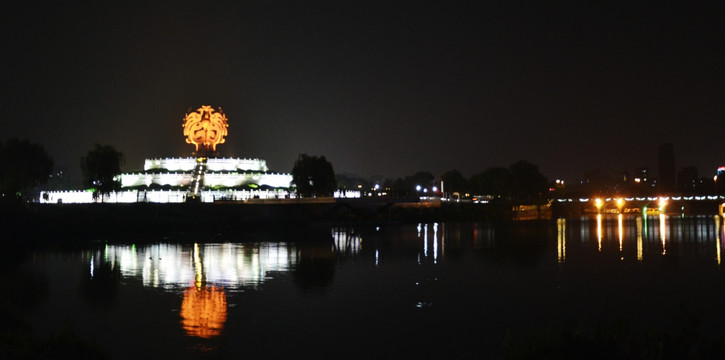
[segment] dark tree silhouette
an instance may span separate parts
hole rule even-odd
[[[546,177],[539,172],[538,166],[522,160],[512,165],[509,168],[511,175],[512,194],[514,195],[514,201],[520,203],[539,203],[544,200],[547,195],[548,187],[548,181]]]
[[[28,140],[20,140],[17,138],[13,138],[0,145],[0,193],[7,199],[18,199],[25,195],[24,193],[44,183],[48,180],[53,168],[53,160],[41,145],[33,143]]]
[[[435,177],[432,173],[425,171],[420,171],[410,176],[406,176],[404,180],[406,186],[410,189],[414,189],[418,186],[421,186],[423,188],[428,188],[432,187]]]
[[[500,167],[491,167],[480,173],[475,174],[471,177],[470,182],[471,191],[480,195],[492,195],[500,199],[508,199],[511,194],[511,174],[508,168]]]
[[[311,156],[304,154],[300,154],[292,170],[293,182],[299,195],[306,196],[332,196],[336,188],[335,176],[332,164],[326,160],[324,156]]]
[[[466,190],[466,180],[461,173],[457,170],[449,170],[440,176],[445,188],[445,191],[450,193],[455,192],[462,192]]]
[[[97,196],[109,193],[120,188],[120,183],[113,179],[121,172],[121,166],[124,161],[124,154],[110,145],[104,145],[96,144],[93,149],[81,158],[81,167],[86,185],[96,190],[93,196]]]

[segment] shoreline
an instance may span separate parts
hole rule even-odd
[[[406,202],[394,203],[372,202],[300,201],[283,203],[275,202],[263,202],[243,203],[239,202],[162,204],[157,203],[105,204],[0,204],[0,234],[3,243],[10,254],[15,250],[42,247],[67,247],[86,246],[93,242],[106,241],[144,243],[167,239],[180,242],[211,241],[222,236],[237,237],[242,241],[262,232],[279,232],[299,234],[302,240],[306,235],[331,226],[378,226],[435,222],[469,222],[492,221],[514,225],[532,222],[551,222],[560,217],[572,218],[585,215],[563,213],[554,209],[544,212],[525,214],[514,214],[509,204],[446,204],[426,202]]]

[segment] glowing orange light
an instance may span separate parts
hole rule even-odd
[[[221,288],[213,287],[208,287],[199,289],[194,286],[185,290],[180,311],[182,326],[188,335],[204,338],[209,338],[220,335],[227,317],[227,309],[226,296],[224,292]]]
[[[196,145],[195,146],[197,152],[202,145],[205,150],[216,151],[216,145],[225,143],[225,137],[228,133],[227,129],[228,127],[227,119],[220,107],[218,113],[210,106],[204,105],[195,112],[190,112],[185,116],[183,125],[187,143]]]
[[[596,198],[594,202],[595,202],[595,207],[596,207],[598,211],[600,211],[604,204],[602,200],[600,198]]]
[[[658,204],[659,204],[659,210],[660,212],[664,212],[667,205],[667,199],[660,197]]]

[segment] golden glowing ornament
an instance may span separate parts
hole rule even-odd
[[[186,136],[186,142],[190,144],[194,144],[197,152],[202,145],[205,151],[216,151],[216,146],[225,142],[225,137],[228,133],[227,129],[228,127],[227,119],[220,106],[218,113],[211,106],[203,105],[195,112],[190,112],[185,115],[183,127],[184,127],[184,136]]]

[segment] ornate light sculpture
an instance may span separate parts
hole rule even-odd
[[[203,105],[195,112],[190,112],[185,115],[183,127],[187,143],[194,144],[197,153],[201,148],[208,152],[212,152],[216,151],[216,146],[225,142],[225,137],[228,133],[227,129],[228,127],[227,119],[220,106],[218,113],[211,106]]]

